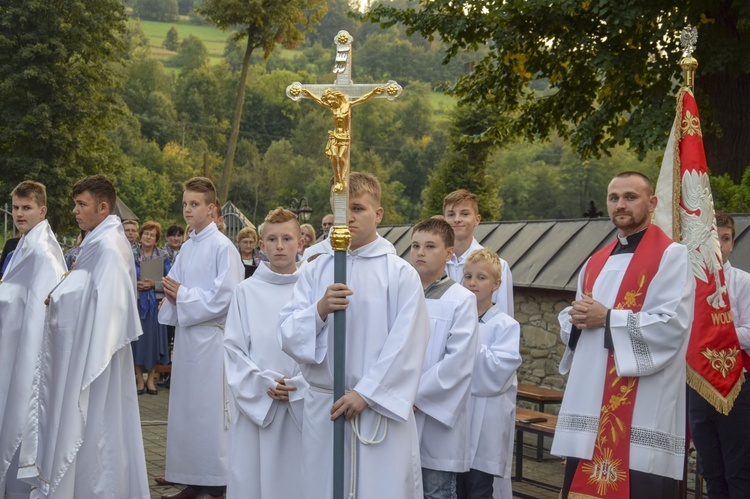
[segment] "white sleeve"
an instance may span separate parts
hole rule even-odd
[[[688,340],[692,324],[695,295],[695,280],[690,267],[686,247],[679,244],[672,244],[663,254],[659,269],[649,285],[641,311],[637,313],[627,310],[610,310],[610,327],[614,348],[614,353],[617,371],[620,376],[645,376],[654,374],[670,364],[676,355],[680,354],[684,342]]]
[[[390,330],[377,358],[353,389],[371,402],[370,408],[387,417],[405,422],[412,412],[423,363],[424,355],[430,335],[429,319],[423,291],[419,277],[415,270],[399,259],[398,263],[389,262],[389,293],[398,292],[398,299],[395,304],[396,309],[392,316],[389,309]]]
[[[196,287],[190,288],[183,284],[179,287],[177,295],[177,313],[179,325],[184,326],[190,326],[217,320],[223,322],[236,287],[242,280],[244,276],[244,267],[238,254],[229,247],[230,246],[225,245],[217,248],[217,274],[207,288]]]
[[[572,331],[572,324],[569,313],[573,306],[568,306],[561,311],[558,316],[558,320],[560,328],[560,335],[562,342],[567,346],[561,360],[558,369],[561,374],[565,374],[569,372],[572,362],[574,354],[574,350],[569,347],[569,343]],[[579,274],[576,296],[576,301],[581,299],[582,293],[583,280],[587,266],[590,261],[590,258],[583,266]]]
[[[178,324],[177,310],[176,305],[172,304],[168,299],[164,299],[159,309],[158,318],[159,323],[171,326],[177,326]],[[180,263],[183,259],[176,259],[169,272],[167,275],[171,278],[178,282],[182,282],[182,272]]]
[[[486,344],[482,343],[475,363],[472,381],[472,395],[484,397],[491,397],[500,395],[510,387],[522,360],[520,353],[520,326],[518,322],[507,316],[502,316],[502,319],[485,324],[479,324],[481,336],[490,338],[491,341]],[[491,334],[486,334],[487,330]]]
[[[286,304],[280,312],[278,334],[282,350],[300,364],[319,364],[324,360],[328,346],[328,332],[333,321],[331,313],[327,321],[323,321],[320,317],[317,310],[317,303],[320,298],[317,294],[315,285],[317,265],[306,265],[301,270],[301,274],[295,285],[291,300]]]
[[[224,343],[225,351],[224,355],[227,383],[238,409],[256,425],[264,427],[271,423],[275,412],[270,409],[279,402],[267,395],[267,390],[277,385],[275,381],[283,374],[269,370],[262,370],[251,358],[250,330],[251,324],[257,327],[274,327],[274,322],[269,323],[259,317],[251,318],[247,316],[246,299],[243,289],[238,289],[231,301],[226,321],[224,336]]]
[[[732,275],[733,279],[729,288],[729,295],[732,313],[734,322],[741,348],[750,355],[750,274],[735,268],[731,268]]]
[[[461,301],[456,309],[446,343],[444,357],[422,374],[415,405],[422,411],[443,424],[452,428],[455,424],[463,404],[471,392],[471,378],[478,352],[478,322],[476,304],[476,298]]]

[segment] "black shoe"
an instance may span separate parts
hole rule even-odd
[[[139,395],[139,396],[144,394],[145,390],[145,388],[143,389],[137,390],[137,395]]]
[[[150,395],[157,395],[158,393],[159,392],[155,389],[151,390],[151,389],[146,388],[146,393]]]

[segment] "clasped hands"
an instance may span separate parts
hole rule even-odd
[[[173,279],[167,276],[167,277],[162,278],[162,283],[164,291],[165,297],[168,301],[174,305],[176,305],[176,299],[179,288],[181,284]]]
[[[288,377],[284,376],[274,380],[277,383],[275,387],[272,387],[268,389],[267,393],[272,399],[282,401],[289,401],[289,392],[296,390],[296,387],[287,385],[285,381]]]
[[[570,322],[580,330],[591,328],[605,327],[607,314],[608,309],[603,305],[595,300],[591,296],[584,295],[581,300],[573,301],[571,310],[569,310]]]

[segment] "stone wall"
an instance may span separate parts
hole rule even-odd
[[[521,343],[520,350],[523,361],[518,371],[518,382],[555,389],[564,390],[567,379],[558,373],[558,365],[566,348],[559,338],[558,313],[575,299],[575,292],[524,288],[514,288],[515,319],[521,324]]]

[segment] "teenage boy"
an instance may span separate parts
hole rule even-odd
[[[150,497],[134,376],[131,344],[141,333],[136,294],[136,271],[131,247],[125,237],[120,218],[113,214],[117,194],[112,183],[101,174],[82,178],[73,188],[74,213],[80,229],[87,231],[74,269],[53,290],[48,290],[44,332],[39,357],[32,360],[38,367],[33,388],[38,397],[32,402],[20,450],[18,477],[33,485],[32,497],[55,498],[125,497],[146,499]]]
[[[47,211],[45,185],[32,181],[23,181],[15,187],[11,193],[13,220],[22,237],[12,255],[0,286],[0,379],[0,469],[0,497],[6,496],[10,499],[28,498],[31,490],[30,485],[17,480],[18,456],[23,430],[32,396],[32,385],[37,358],[42,344],[45,310],[44,299],[59,281],[66,270],[63,254],[45,217]]]
[[[192,227],[189,240],[183,244],[179,257],[163,282],[165,297],[159,313],[159,322],[176,327],[168,421],[166,468],[165,478],[157,477],[157,483],[164,484],[168,482],[186,484],[187,488],[170,497],[177,499],[223,497],[228,473],[228,432],[230,417],[224,378],[224,352],[223,343],[224,323],[235,288],[243,280],[244,270],[240,256],[234,244],[220,232],[214,221],[217,198],[215,185],[208,178],[196,177],[184,182],[183,215],[186,223]]]
[[[278,314],[291,298],[298,275],[295,258],[303,243],[300,226],[294,213],[280,207],[273,210],[265,217],[260,245],[269,262],[260,262],[252,277],[243,281],[236,289],[227,317],[224,341],[227,381],[237,409],[230,435],[230,461],[232,465],[228,476],[227,497],[241,499],[249,498],[278,499],[298,498],[302,493],[303,482],[296,479],[281,480],[272,470],[298,470],[302,463],[301,453],[302,401],[307,387],[297,363],[281,350],[278,340]]]
[[[418,274],[397,255],[395,248],[375,231],[384,213],[380,206],[381,188],[376,178],[366,173],[352,172],[349,181],[349,228],[351,232],[351,247],[347,255],[347,284],[334,284],[334,251],[322,254],[303,267],[292,298],[280,315],[282,349],[297,361],[310,387],[304,399],[303,460],[300,482],[304,485],[301,498],[316,499],[332,496],[333,425],[331,421],[343,416],[357,432],[347,430],[345,463],[354,463],[346,472],[345,482],[358,499],[420,499],[422,495],[417,429],[412,409],[417,391],[425,348],[429,338],[429,322]],[[346,310],[346,394],[338,400],[332,398],[334,337],[333,330],[333,312],[337,310]]]
[[[446,273],[455,281],[459,283],[463,280],[463,267],[466,259],[472,252],[483,248],[474,237],[474,230],[481,220],[478,205],[478,199],[476,195],[464,189],[460,189],[450,193],[444,198],[443,207],[443,216],[453,229],[455,236],[455,250],[453,255],[446,266]],[[512,275],[508,263],[504,260],[500,259],[502,266],[501,285],[493,296],[493,302],[497,304],[501,310],[510,316],[514,316],[513,288]]]
[[[441,219],[428,219],[416,224],[412,231],[411,260],[420,277],[430,319],[431,334],[425,357],[415,405],[416,417],[419,430],[424,499],[456,499],[456,474],[470,470],[470,400],[471,376],[478,349],[477,316],[476,300],[473,294],[451,279],[445,272],[445,265],[454,253],[454,234],[450,225]]]
[[[747,372],[743,372],[745,380],[731,410],[728,415],[721,414],[697,392],[688,386],[688,419],[692,436],[698,453],[703,475],[706,481],[708,496],[712,498],[741,498],[750,497],[750,419],[750,384]],[[735,235],[735,224],[731,216],[721,212],[716,212],[716,222],[724,267],[724,272],[732,314],[738,338],[744,354],[742,359],[747,361],[750,353],[750,274],[744,271],[731,266],[729,258],[733,248]],[[750,367],[745,365],[746,370]]]
[[[470,471],[458,476],[458,499],[493,499],[493,488],[497,489],[494,497],[512,498],[511,477],[517,386],[516,371],[522,362],[520,351],[520,325],[492,302],[492,296],[501,284],[501,263],[497,254],[486,248],[470,253],[465,263],[463,285],[476,296],[479,321],[479,350],[474,367],[471,392],[472,417],[471,432],[471,450],[472,462]]]

